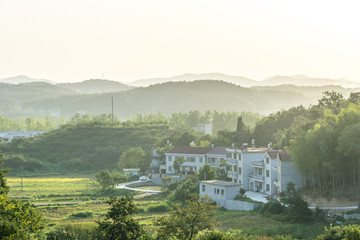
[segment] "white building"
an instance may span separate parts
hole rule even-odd
[[[273,183],[276,187],[278,193],[283,192],[285,191],[288,183],[291,182],[295,184],[295,188],[299,189],[302,185],[302,176],[300,172],[296,167],[294,163],[291,159],[291,156],[285,151],[280,151],[277,155],[277,168],[275,168],[275,169],[277,173],[277,180]]]
[[[232,181],[240,184],[243,189],[248,190],[252,190],[252,191],[263,188],[264,180],[263,171],[263,167],[260,161],[262,161],[266,149],[247,149],[245,148],[241,149],[231,148],[225,149],[232,154],[230,159],[228,161],[232,169],[228,173],[228,177],[232,179]]]
[[[213,167],[218,167],[219,162],[223,160],[227,160],[229,153],[227,152],[225,147],[174,147],[165,153],[166,159],[166,174],[176,174],[174,167],[174,163],[176,159],[180,157],[184,158],[185,162],[182,163],[180,167],[180,171],[186,174],[192,172],[198,172],[201,167],[205,165],[205,163],[209,163]]]
[[[10,142],[14,139],[19,138],[28,138],[36,136],[40,134],[44,133],[44,131],[8,131],[6,132],[0,132],[0,137],[3,143],[4,142]]]
[[[200,197],[208,196],[219,205],[220,205],[220,203],[226,200],[234,200],[235,197],[239,194],[240,186],[240,185],[236,183],[223,181],[219,180],[210,180],[206,181],[202,181],[198,184],[200,184],[200,194],[199,192]]]
[[[207,134],[212,135],[212,124],[210,123],[206,124],[199,124],[195,127],[194,128],[195,131],[200,132]]]
[[[232,156],[228,161],[231,166],[231,171],[228,172],[228,177],[232,179],[232,182],[237,182],[246,190],[261,192],[265,194],[272,195],[285,191],[286,187],[289,182],[293,182],[297,188],[302,187],[301,175],[291,160],[290,155],[284,150],[270,150],[262,148],[254,149],[238,149],[230,148],[226,150],[231,152]]]

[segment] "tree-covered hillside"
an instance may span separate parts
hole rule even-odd
[[[89,123],[82,123],[74,125],[66,125],[57,130],[52,131],[34,138],[26,139],[18,139],[14,140],[10,143],[0,144],[0,148],[6,156],[19,155],[24,157],[25,161],[23,170],[28,171],[47,171],[61,173],[79,171],[95,171],[106,168],[111,169],[117,168],[117,163],[122,152],[133,147],[140,147],[149,153],[152,147],[158,138],[169,134],[169,127],[160,124],[117,124],[111,127],[111,123],[100,123],[93,122]]]
[[[309,105],[311,101],[299,93],[279,91],[260,91],[244,88],[231,84],[219,81],[198,81],[194,82],[184,82],[168,83],[130,90],[125,92],[101,94],[62,96],[52,99],[45,99],[23,103],[23,108],[40,109],[47,111],[52,110],[60,111],[63,116],[71,116],[78,112],[85,112],[91,114],[99,114],[111,110],[111,98],[114,97],[114,113],[123,119],[138,113],[160,113],[168,115],[174,112],[187,112],[191,110],[198,110],[203,112],[207,110],[216,110],[221,112],[232,111],[249,111],[263,113],[267,113],[300,104]]]

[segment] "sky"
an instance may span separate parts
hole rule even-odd
[[[74,82],[103,77],[117,81],[128,82],[140,79],[159,77],[167,77],[189,73],[221,73],[259,80],[276,75],[289,75],[304,74],[314,77],[343,78],[353,81],[360,81],[360,60],[359,1],[287,0],[217,0],[130,0],[0,0],[0,79],[22,74],[34,78],[51,80],[57,82]]]

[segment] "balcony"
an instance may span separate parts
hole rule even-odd
[[[237,159],[228,159],[228,163],[232,165],[237,165]]]
[[[207,163],[210,164],[211,167],[218,167],[218,163],[216,163],[210,162],[212,163]]]
[[[257,162],[253,162],[252,161],[251,166],[260,168],[264,168],[265,166],[264,162],[262,161],[255,161]]]
[[[249,179],[257,180],[258,181],[264,181],[265,180],[264,176],[260,175],[249,175]]]
[[[227,177],[232,178],[237,178],[238,177],[238,173],[230,171],[228,171],[227,176]]]

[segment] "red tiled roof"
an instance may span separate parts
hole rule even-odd
[[[167,153],[182,154],[205,154],[212,150],[212,148],[210,147],[194,147],[180,146],[176,146],[168,151]]]

